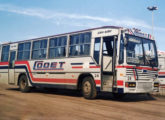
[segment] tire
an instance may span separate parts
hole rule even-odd
[[[20,91],[25,93],[30,92],[31,88],[31,87],[28,86],[28,80],[26,76],[27,75],[21,75],[21,77],[19,79],[19,87]]]
[[[95,83],[92,77],[88,76],[89,77],[85,77],[83,80],[82,85],[82,93],[84,98],[88,99],[92,99],[96,98],[97,94],[96,87]]]
[[[124,98],[126,94],[118,93],[113,93],[113,96],[114,98],[119,100]]]

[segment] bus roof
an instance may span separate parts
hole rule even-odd
[[[99,27],[88,29],[77,31],[65,33],[52,35],[48,36],[40,37],[31,39],[23,40],[12,42],[8,42],[2,43],[2,45],[7,44],[17,43],[21,42],[25,42],[33,40],[47,39],[48,38],[59,36],[64,36],[65,35],[78,33],[82,32],[86,32],[99,29],[111,28],[114,29],[126,29],[124,30],[128,31],[129,35],[131,31],[131,34],[134,34],[136,37],[137,33],[139,34],[140,33],[141,35],[141,32],[135,32],[133,31],[138,31],[133,28],[132,30],[130,29],[125,28],[116,26],[101,26],[103,27]],[[150,40],[152,37],[151,35],[151,38],[149,34],[142,33],[142,35],[146,35],[144,37],[148,36],[147,37],[149,36]]]
[[[121,29],[124,27],[112,26],[101,26],[103,27],[99,27],[88,29],[77,31],[65,33],[52,35],[48,36],[41,37],[35,38],[24,40],[17,41],[13,42],[6,42],[1,44],[9,44],[13,43],[24,42],[33,40],[42,39],[51,38],[49,37],[63,36],[68,34],[72,34],[76,33],[89,31],[94,30],[108,28],[117,29]]]

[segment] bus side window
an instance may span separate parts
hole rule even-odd
[[[17,60],[28,60],[30,58],[30,54],[31,42],[27,42],[25,43],[20,43],[18,46],[18,51]]]
[[[47,40],[38,40],[40,41],[35,41],[33,42],[32,55],[32,59],[41,59],[46,58],[46,52],[47,54],[46,50],[47,51],[46,47],[47,49]]]
[[[100,45],[101,39],[100,38],[96,38],[95,40],[94,49],[94,58],[97,63],[98,64],[99,64],[100,52]]]
[[[2,62],[7,62],[9,57],[9,50],[10,46],[8,45],[2,47],[1,61]]]
[[[83,33],[75,35],[71,35],[70,38],[69,53],[70,56],[78,56],[89,55],[90,53],[90,49],[91,37],[91,33],[87,32],[89,33]]]
[[[66,49],[67,37],[65,36],[63,37],[56,38],[52,38],[50,39],[49,50],[49,58],[64,57],[66,56]]]

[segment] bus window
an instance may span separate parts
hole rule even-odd
[[[94,51],[94,58],[97,63],[98,64],[99,64],[100,52],[100,45],[101,39],[100,38],[96,38],[95,40]]]
[[[47,40],[41,40],[37,41],[34,41],[33,44],[32,55],[32,59],[41,59],[46,58],[46,54],[47,48],[46,50],[47,46]]]
[[[120,51],[119,56],[119,64],[122,64],[124,61],[124,43],[123,36],[122,34],[120,44],[120,48],[119,53]]]
[[[83,33],[81,34],[75,35],[71,35],[70,38],[70,45],[69,54],[70,56],[74,56],[89,55],[90,53],[90,47],[91,37],[91,33]]]
[[[66,53],[66,49],[67,37],[65,36],[63,37],[56,38],[52,38],[50,39],[49,50],[49,58],[61,57],[65,57]]]
[[[109,56],[113,56],[113,39],[110,37],[105,37],[103,41],[103,55]]]
[[[90,33],[85,33],[87,34],[81,34],[80,37],[80,55],[89,55],[90,53],[90,41],[91,43]]]
[[[30,58],[30,54],[31,42],[26,42],[28,43],[20,43],[18,46],[18,53],[17,60],[28,60]]]
[[[7,46],[3,46],[2,51],[1,62],[7,62],[8,60],[9,54],[9,50],[10,46],[8,44]]]

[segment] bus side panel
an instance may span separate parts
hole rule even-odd
[[[44,60],[22,61],[16,61],[15,64],[16,73],[18,73],[26,72],[30,83],[33,86],[38,85],[42,85],[42,86],[46,85],[48,87],[52,87],[53,85],[60,86],[63,88],[72,88],[72,89],[77,87],[78,79],[79,75],[83,73],[88,73],[93,74],[93,78],[97,80],[95,80],[97,86],[100,86],[100,80],[99,75],[94,74],[96,73],[100,73],[100,66],[97,66],[94,62],[91,57],[82,57],[80,58],[73,58],[55,59]],[[16,75],[18,79],[18,74]]]
[[[124,89],[125,87],[126,72],[126,69],[124,68],[117,68],[117,73],[116,78],[114,82],[114,92],[117,93],[124,93],[125,91]]]
[[[14,78],[15,76],[15,85],[18,85],[19,80],[19,76],[22,74],[27,74],[26,70],[24,69],[20,69],[16,68],[15,71]],[[29,81],[29,86],[31,86],[30,82]]]
[[[160,89],[165,89],[165,70],[160,70],[158,75],[158,79],[160,84]]]
[[[2,70],[4,71],[0,70],[0,83],[4,84],[8,84],[8,70],[6,73],[6,70]]]
[[[4,84],[8,84],[8,62],[0,62],[0,83]]]

